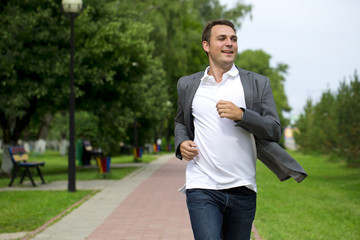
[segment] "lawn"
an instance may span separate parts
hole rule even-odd
[[[86,190],[88,191],[78,191],[74,193],[70,193],[66,191],[8,191],[0,192],[0,233],[9,233],[35,230],[51,219],[67,209],[73,204],[94,191]]]
[[[46,151],[45,154],[30,154],[29,157],[30,161],[44,161],[46,166],[40,167],[45,180],[48,183],[55,181],[64,180],[68,179],[68,156],[61,156],[58,152],[54,151]],[[95,160],[92,160],[91,163],[93,166],[92,168],[79,166],[76,160],[76,180],[87,180],[102,179],[102,178],[96,165]],[[109,179],[120,179],[129,174],[133,171],[137,169],[137,167],[123,167],[117,168],[113,167],[111,170],[111,174]],[[133,163],[133,156],[116,156],[111,158],[111,164],[126,163]],[[142,162],[146,163],[150,162],[158,157],[157,155],[148,154],[144,154],[142,158]],[[10,181],[10,178],[5,176],[0,176],[0,187],[7,187]],[[34,179],[37,183],[41,180],[37,175],[36,171],[32,171],[33,173]],[[19,177],[15,179],[13,186],[22,186],[19,183],[20,179]],[[26,176],[25,181],[29,180]]]
[[[360,168],[348,168],[344,163],[328,161],[326,157],[313,155],[303,155],[297,152],[291,152],[291,154],[305,169],[309,176],[300,184],[291,179],[281,183],[262,163],[258,162],[257,171],[258,195],[258,206],[255,220],[255,224],[261,236],[265,240],[295,240],[302,239],[327,240],[331,239],[338,240],[344,239],[349,240],[356,239],[360,239]]]

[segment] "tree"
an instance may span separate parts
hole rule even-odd
[[[59,4],[55,0],[38,1],[9,1],[1,10],[1,39],[0,43],[1,55],[0,80],[1,78],[0,120],[5,143],[16,142],[25,128],[29,125],[31,118],[67,109],[69,88],[68,80],[69,76],[69,25],[68,21],[61,12]],[[87,1],[86,8],[76,21],[75,87],[77,105],[77,109],[82,109],[101,116],[100,122],[120,123],[112,131],[122,136],[133,114],[134,105],[132,101],[126,101],[135,91],[130,89],[140,89],[136,94],[140,96],[148,94],[141,80],[151,79],[152,83],[146,82],[146,86],[150,84],[156,89],[157,96],[153,95],[153,99],[159,96],[161,100],[168,99],[165,85],[156,83],[165,81],[160,60],[153,55],[154,44],[149,40],[149,34],[152,29],[149,24],[136,21],[123,16],[118,16],[113,6],[119,1],[109,1],[101,6],[94,1]],[[141,112],[146,112],[145,104],[138,104]],[[108,116],[111,121],[103,121]],[[111,129],[112,123],[105,126]],[[147,101],[151,98],[147,95]]]
[[[320,100],[317,104],[312,105],[310,100],[304,108],[304,112],[300,117],[296,125],[300,131],[295,135],[295,139],[302,151],[309,152],[315,152],[329,154],[344,157],[349,165],[360,166],[360,147],[359,143],[360,137],[360,116],[356,110],[360,108],[360,87],[359,76],[355,70],[354,77],[350,77],[350,85],[343,81],[340,85],[338,90],[335,94],[328,91],[323,93]]]
[[[320,101],[315,105],[314,110],[314,119],[317,119],[313,123],[312,130],[313,128],[313,141],[312,146],[317,152],[328,153],[334,152],[336,148],[336,144],[339,132],[338,131],[338,120],[337,115],[335,110],[337,107],[335,96],[328,90],[322,94]]]
[[[61,99],[64,88],[60,83],[61,76],[64,74],[63,63],[64,51],[59,50],[59,46],[64,45],[65,40],[64,27],[58,24],[62,22],[61,13],[55,1],[14,1],[7,1],[1,5],[0,20],[0,47],[1,51],[0,58],[0,79],[1,83],[0,94],[0,122],[5,143],[16,142],[20,137],[22,132],[36,113],[45,112],[45,109],[51,109],[51,106],[58,105],[59,101],[53,96],[57,96]]]
[[[314,107],[311,99],[308,99],[304,108],[305,113],[300,115],[298,120],[295,125],[299,131],[295,131],[294,136],[299,149],[306,153],[310,151],[314,151],[314,147],[315,147],[312,141],[314,138],[314,132],[312,128],[312,125],[313,127],[315,121],[314,116]]]
[[[305,152],[328,153],[334,152],[337,146],[338,131],[338,127],[336,113],[337,104],[334,96],[329,90],[321,95],[321,100],[317,104],[313,105],[311,100],[309,100],[304,108],[305,113],[300,115],[300,117],[296,123],[296,125],[299,130],[295,135],[296,142],[299,147],[299,149]]]
[[[360,115],[357,110],[360,109],[360,85],[359,76],[355,70],[353,77],[350,77],[350,84],[346,85],[345,81],[341,82],[337,95],[337,99],[338,105],[336,113],[338,117],[338,125],[339,132],[338,141],[338,145],[340,149],[340,154],[344,156],[349,165],[360,166]]]

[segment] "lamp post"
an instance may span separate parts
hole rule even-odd
[[[82,0],[62,0],[62,8],[66,16],[70,19],[71,25],[70,48],[70,86],[69,109],[69,135],[68,170],[68,192],[76,192],[76,176],[75,153],[75,105],[74,82],[74,20],[79,14],[82,8]]]

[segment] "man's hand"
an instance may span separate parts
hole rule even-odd
[[[197,154],[198,156],[198,148],[197,150],[196,146],[195,142],[194,142],[190,140],[186,140],[188,141],[183,141],[180,145],[180,151],[183,158],[184,159],[188,161],[192,160]]]
[[[243,110],[235,105],[233,102],[229,101],[220,100],[216,105],[217,111],[221,118],[226,118],[236,121],[242,120],[242,116]]]

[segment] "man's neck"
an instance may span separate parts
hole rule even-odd
[[[225,66],[220,67],[213,64],[210,64],[210,68],[208,74],[214,77],[216,82],[219,83],[222,81],[223,74],[227,72],[232,68],[233,64],[233,62],[231,65]]]

